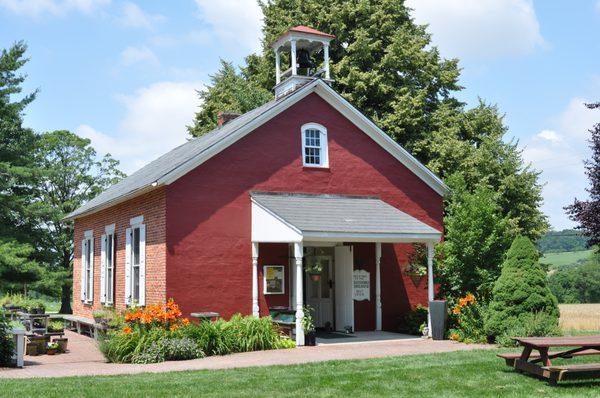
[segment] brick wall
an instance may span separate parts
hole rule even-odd
[[[130,224],[130,219],[143,214],[146,227],[146,304],[164,302],[166,298],[166,215],[165,188],[159,188],[153,191],[110,208],[76,220],[74,234],[75,252],[73,276],[73,313],[78,316],[91,317],[92,311],[101,308],[100,297],[100,273],[101,269],[100,260],[101,245],[100,238],[105,232],[105,225],[115,224],[115,245],[116,249],[115,264],[115,279],[114,302],[117,309],[125,309],[125,233]],[[92,304],[84,304],[81,300],[81,243],[86,230],[93,230],[94,248],[94,297]]]

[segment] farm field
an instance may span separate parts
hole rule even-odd
[[[565,331],[597,331],[600,335],[600,304],[559,304],[560,314],[560,326]]]
[[[163,396],[167,397],[218,396],[252,397],[256,396],[299,397],[327,397],[348,396],[357,397],[386,396],[409,397],[522,397],[531,396],[556,397],[598,397],[599,381],[570,381],[553,388],[545,381],[521,374],[506,366],[495,354],[505,350],[478,350],[426,355],[416,355],[365,360],[335,361],[299,365],[259,367],[239,369],[113,376],[52,379],[17,379],[1,381],[0,396],[15,397],[108,397],[112,396],[131,397]],[[593,361],[593,357],[579,358],[568,361],[580,362]]]
[[[548,264],[550,269],[554,269],[566,267],[573,265],[582,260],[589,258],[593,250],[588,250],[584,251],[567,252],[553,253],[547,253],[539,260],[544,264]]]

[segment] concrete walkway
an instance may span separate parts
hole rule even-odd
[[[185,361],[176,361],[144,365],[106,363],[94,340],[68,331],[65,336],[69,338],[69,353],[52,356],[47,356],[25,357],[25,367],[21,369],[0,369],[0,379],[5,378],[57,377],[76,376],[132,374],[149,372],[154,373],[174,371],[181,371],[211,369],[225,369],[258,366],[299,364],[333,360],[347,360],[434,353],[487,348],[492,346],[478,345],[469,345],[448,341],[432,341],[418,338],[362,342],[319,345],[315,347],[303,347],[292,349],[241,353],[224,356],[217,356]]]

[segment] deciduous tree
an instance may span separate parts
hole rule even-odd
[[[108,154],[99,160],[95,150],[91,146],[89,139],[82,138],[68,131],[62,130],[41,134],[36,153],[37,179],[36,200],[31,206],[37,218],[41,237],[40,246],[46,249],[44,253],[52,273],[49,274],[61,290],[61,313],[71,313],[73,243],[73,223],[64,219],[64,217],[111,185],[119,181],[125,175],[117,169],[119,163]]]
[[[588,243],[589,246],[600,245],[600,123],[597,123],[590,131],[591,135],[590,142],[592,153],[591,159],[585,162],[586,171],[590,184],[589,188],[587,188],[590,198],[584,201],[575,199],[572,205],[565,207],[567,213],[573,221],[579,223],[579,227],[583,232],[585,236],[589,238]],[[600,102],[587,105],[590,109],[600,109]]]

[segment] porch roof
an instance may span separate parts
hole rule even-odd
[[[325,241],[335,242],[346,241],[381,242],[414,242],[437,241],[441,239],[441,232],[405,213],[376,197],[340,195],[273,192],[251,192],[252,206],[252,240],[258,242],[280,242]]]

